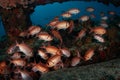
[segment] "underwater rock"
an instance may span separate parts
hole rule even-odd
[[[119,71],[120,73],[120,59],[114,59],[116,60],[112,60],[110,61],[97,64],[87,65],[89,66],[83,66],[72,68],[59,70],[47,73],[42,75],[40,79],[38,80],[120,80],[118,79],[120,75]]]

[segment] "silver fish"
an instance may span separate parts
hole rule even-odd
[[[29,74],[27,71],[19,70],[20,73],[23,80],[33,80],[33,79]]]
[[[20,52],[23,52],[26,56],[31,57],[33,56],[33,54],[32,50],[28,45],[24,43],[20,43],[20,45],[17,41],[16,43],[16,46],[18,46],[20,50]]]
[[[94,38],[100,42],[103,42],[101,43],[105,42],[104,38],[100,36],[96,35],[94,35]]]

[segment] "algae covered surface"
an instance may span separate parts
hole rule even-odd
[[[85,66],[82,66],[66,69],[59,70],[46,73],[47,74],[43,74],[39,80],[120,80],[120,59],[115,59],[110,61],[94,64],[89,65]]]

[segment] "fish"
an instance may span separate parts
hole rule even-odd
[[[6,62],[5,61],[1,61],[3,62],[0,62],[0,76],[2,74],[6,74],[6,70],[8,66]]]
[[[19,37],[24,37],[22,38],[28,37],[28,32],[26,31],[21,32],[19,33]]]
[[[62,48],[60,49],[62,53],[62,54],[66,56],[66,57],[70,57],[71,55],[71,53],[69,49],[67,48]]]
[[[64,18],[71,18],[73,16],[68,12],[66,12],[60,15]]]
[[[38,55],[41,55],[39,56],[45,60],[49,59],[48,58],[47,52],[46,54],[44,51],[40,50],[38,50]]]
[[[40,48],[44,48],[47,52],[48,54],[49,52],[52,56],[55,55],[61,55],[61,53],[60,49],[54,46],[45,46],[47,47],[44,46]]]
[[[108,17],[107,16],[103,16],[102,15],[101,20],[108,20]]]
[[[61,21],[59,22],[54,25],[57,30],[63,29],[66,30],[69,26],[70,28],[70,25],[68,21]]]
[[[3,68],[7,66],[6,62],[5,61],[1,61],[3,62],[0,62],[0,68]]]
[[[17,59],[21,58],[21,53],[17,52],[15,53],[9,58],[13,59]]]
[[[61,61],[61,56],[59,55],[55,55],[51,57],[47,60],[47,64],[45,64],[49,67],[53,67],[54,66]]]
[[[108,25],[106,21],[101,21],[100,26],[103,26],[104,28],[108,28],[109,25]]]
[[[70,22],[66,21],[61,21],[55,24],[55,28],[58,30],[64,29],[63,30],[69,29],[68,33],[71,33],[74,27],[74,22],[71,20]]]
[[[72,8],[67,11],[68,13],[76,15],[76,14],[80,13],[80,10],[76,8]]]
[[[89,16],[85,15],[84,15],[80,17],[79,20],[80,21],[85,22],[89,20]]]
[[[85,52],[84,59],[86,61],[90,60],[95,53],[94,54],[94,49],[91,48],[89,49]]]
[[[76,42],[79,38],[81,40],[86,34],[86,29],[84,27],[79,33],[78,31],[78,35],[75,40]]]
[[[10,60],[10,63],[12,63],[16,66],[19,66],[24,67],[27,63],[25,59],[19,58],[21,59],[16,59]]]
[[[86,10],[88,12],[93,12],[95,9],[92,7],[87,7]]]
[[[47,24],[47,28],[49,25],[52,29],[56,28],[54,27],[57,22],[59,22],[59,17],[57,16],[55,17],[53,17],[55,18],[48,23],[50,24]]]
[[[63,42],[63,41],[62,37],[59,32],[60,31],[56,30],[52,29],[51,32],[54,37],[60,40],[60,46]]]
[[[30,76],[28,71],[22,70],[17,71],[21,74],[22,80],[32,80],[34,79]]]
[[[42,32],[36,35],[36,38],[37,36],[39,40],[50,41],[54,40],[53,39],[53,37],[49,34],[46,32]]]
[[[32,57],[33,56],[33,52],[31,51],[33,51],[32,48],[31,48],[26,44],[23,42],[19,44],[16,40],[16,46],[18,46],[21,53],[22,52],[28,57]]]
[[[13,45],[9,46],[6,52],[9,54],[12,54],[16,52],[17,51],[19,51],[18,46],[17,48],[16,44],[11,44]]]
[[[49,70],[49,68],[44,64],[40,62],[40,63],[34,65],[32,69],[34,72],[38,71],[42,73],[47,73]]]
[[[34,36],[35,35],[39,33],[39,32],[43,29],[38,26],[30,26],[28,30],[28,35]]]
[[[64,68],[64,63],[62,62],[58,62],[54,67],[53,65],[53,69],[56,70],[63,68]]]
[[[58,21],[59,21],[59,17],[57,15],[56,18],[55,16],[53,20]]]
[[[116,13],[115,11],[108,11],[108,14],[113,15],[117,14]]]
[[[54,21],[50,21],[49,24],[46,25],[49,26],[53,29],[55,28],[55,24],[56,24],[60,21],[56,20],[52,20]]]
[[[78,63],[79,65],[80,59],[81,58],[76,56],[72,58],[71,61],[71,66],[76,66]]]
[[[90,33],[93,32],[96,34],[101,35],[105,34],[107,32],[105,28],[101,26],[97,26],[97,27],[92,28],[90,32]]]
[[[94,38],[100,42],[103,43],[105,42],[104,38],[98,35],[94,35]]]
[[[75,66],[79,64],[81,60],[82,59],[83,59],[80,54],[78,50],[76,50],[77,54],[77,55],[72,58],[71,61],[71,66]]]

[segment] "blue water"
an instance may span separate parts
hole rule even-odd
[[[94,7],[95,9],[96,10],[92,13],[96,15],[96,18],[97,20],[100,19],[100,13],[101,11],[106,13],[106,15],[108,11],[114,11],[118,13],[119,15],[120,13],[120,7],[116,7],[113,5],[112,4],[108,5],[104,5],[103,3],[99,3],[95,1],[91,2],[93,1],[89,2],[79,1],[68,1],[70,2],[59,3],[57,2],[52,4],[42,5],[35,7],[35,11],[32,13],[30,17],[33,25],[39,25],[46,26],[46,23],[47,25],[50,21],[51,20],[56,16],[59,16],[64,12],[70,9],[71,8],[76,8],[80,9],[80,13],[77,15],[75,15],[71,18],[74,19],[78,19],[80,16],[85,15],[90,15],[90,13],[85,10],[87,7]]]
[[[1,17],[0,18],[0,37],[4,36],[6,34],[4,28]]]

